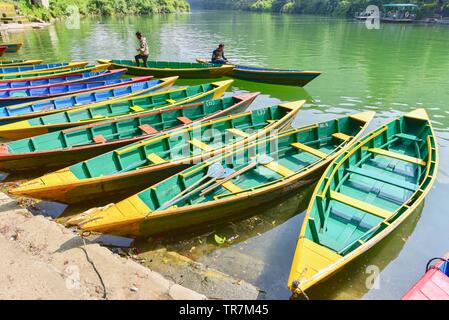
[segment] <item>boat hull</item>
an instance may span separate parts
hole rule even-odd
[[[10,95],[0,99],[0,107],[5,107],[25,103],[34,102],[41,100],[55,98],[70,95],[76,95],[85,93],[96,90],[104,90],[133,84],[142,81],[148,81],[153,77],[138,77],[140,78],[116,80],[98,80],[87,83],[80,82],[82,83],[59,84],[40,86],[33,87],[29,89],[16,89],[4,90],[0,95]],[[25,91],[28,96],[20,97],[14,97],[15,93]],[[29,92],[38,91],[36,90],[47,91],[48,93],[36,95],[33,95]],[[60,88],[58,93],[55,88]]]
[[[289,72],[270,70],[269,69],[265,70],[255,69],[257,70],[245,69],[239,69],[237,66],[229,75],[234,78],[251,81],[264,83],[284,85],[297,86],[303,87],[321,74],[320,72],[307,71]]]
[[[113,63],[112,61],[110,68],[114,69],[121,68],[128,68],[127,74],[132,75],[141,76],[148,75],[152,75],[156,77],[160,77],[179,76],[180,79],[200,79],[219,78],[226,75],[233,70],[233,66],[226,65],[218,67],[208,68],[187,68],[183,69],[157,68],[149,68],[137,67],[129,65]],[[99,60],[98,62],[108,63],[108,60]]]
[[[143,135],[138,137],[113,141],[109,143],[93,144],[80,147],[76,147],[40,152],[17,154],[9,154],[0,152],[0,171],[13,172],[24,171],[45,168],[54,168],[61,167],[85,160],[104,153],[150,137],[153,135]],[[35,195],[38,198],[44,197],[47,192],[52,195],[46,199],[56,200],[65,203],[75,203],[87,199],[93,199],[106,194],[113,194],[130,188],[142,186],[143,189],[150,181],[156,182],[166,173],[147,174],[143,169],[135,174],[125,175],[122,180],[118,179],[110,180],[88,180],[89,184],[84,184],[80,186],[73,186],[70,192],[66,194],[57,190],[47,190]],[[241,112],[247,108],[257,96],[255,94],[254,97],[235,105],[227,110],[209,115],[201,119],[201,121],[207,121],[218,117]],[[178,129],[181,127],[175,127],[171,129],[157,133],[162,134],[171,130]],[[174,170],[166,170],[173,174],[178,169],[174,168]],[[140,173],[144,173],[142,178]]]

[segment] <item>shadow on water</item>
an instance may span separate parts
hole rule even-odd
[[[234,81],[231,89],[233,94],[245,92],[262,92],[264,96],[274,98],[280,101],[292,101],[305,99],[309,103],[314,103],[313,99],[304,87],[300,87],[268,84],[242,80],[238,79],[233,79]],[[197,85],[217,81],[232,79],[232,78],[225,77],[217,80],[215,79],[181,79],[177,80],[176,85],[178,86]]]

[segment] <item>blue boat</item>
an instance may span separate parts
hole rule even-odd
[[[65,84],[58,84],[43,86],[32,87],[31,89],[25,89],[17,88],[4,90],[0,90],[0,107],[10,106],[23,103],[60,96],[71,94],[78,94],[94,90],[98,90],[116,87],[122,85],[123,85],[147,81],[154,77],[142,77],[119,79],[81,83]]]
[[[248,66],[236,65],[229,75],[234,78],[252,81],[265,83],[286,85],[299,86],[303,87],[322,73],[318,71],[296,70],[269,68],[256,67]]]
[[[63,69],[69,69],[81,67],[87,65],[87,62],[71,62],[69,63],[62,63],[44,64],[24,66],[14,67],[10,67],[0,68],[0,74],[23,73],[27,73],[35,71],[51,71]]]
[[[35,117],[41,116],[64,111],[81,106],[108,103],[112,100],[124,99],[154,91],[159,89],[168,87],[174,84],[178,77],[171,77],[162,79],[143,81],[107,89],[90,91],[86,93],[67,95],[59,97],[5,107],[0,109],[0,125],[6,124]]]
[[[54,84],[63,84],[76,83],[98,81],[110,80],[117,79],[124,75],[127,69],[117,69],[115,70],[110,70],[98,72],[86,72],[77,74],[63,75],[45,79],[36,80],[16,79],[8,80],[4,82],[0,82],[0,90],[11,89],[16,88],[27,89],[31,89],[31,87],[51,85]]]
[[[249,66],[239,65],[234,65],[234,68],[226,75],[235,78],[249,81],[283,85],[298,86],[303,87],[322,73],[318,71],[316,71],[289,69],[269,68]],[[195,59],[199,63],[212,63],[206,59]]]

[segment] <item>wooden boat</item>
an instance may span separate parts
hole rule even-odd
[[[23,44],[21,43],[2,43],[0,46],[5,46],[6,48],[6,52],[10,53],[15,52],[16,52],[21,48]]]
[[[72,62],[70,63],[63,63],[43,64],[23,66],[16,66],[0,68],[0,75],[4,76],[9,76],[17,74],[19,75],[25,73],[35,73],[51,71],[55,71],[69,69],[78,68],[86,66],[89,62]]]
[[[46,134],[34,137],[7,143],[0,145],[0,171],[8,172],[53,167],[59,167],[84,160],[106,152],[153,136],[167,133],[171,130],[183,127],[199,121],[208,121],[215,118],[246,109],[259,94],[253,93],[244,95],[219,99],[149,112],[115,119]]]
[[[116,69],[114,70],[109,70],[98,72],[87,72],[83,73],[66,75],[58,76],[54,76],[47,78],[39,80],[17,79],[7,81],[3,82],[0,82],[0,91],[3,91],[11,89],[30,89],[39,86],[44,86],[58,84],[63,84],[82,83],[98,81],[112,80],[117,79],[124,75],[127,69]]]
[[[40,60],[28,60],[18,59],[14,59],[12,60],[0,60],[0,68],[7,67],[18,66],[35,65],[40,64],[44,61]]]
[[[154,77],[151,76],[144,77],[137,77],[131,78],[96,81],[66,84],[55,84],[36,86],[29,89],[16,88],[0,90],[0,107],[4,107],[28,102],[73,94],[79,94],[95,90],[101,90],[148,81]]]
[[[126,99],[158,90],[164,88],[168,88],[172,86],[177,79],[177,77],[159,79],[122,85],[112,88],[97,90],[92,90],[88,92],[79,94],[74,94],[31,102],[0,108],[0,124],[6,124],[36,117],[40,117],[59,112],[71,110],[84,106],[95,106],[101,104],[106,104],[121,99]]]
[[[444,258],[435,258],[430,260],[426,268],[426,272],[412,288],[403,296],[401,300],[449,300],[449,254],[448,252]],[[436,264],[432,266],[429,264],[435,260],[439,260]]]
[[[78,223],[81,229],[107,233],[131,235],[135,236],[157,234],[171,230],[230,218],[238,213],[247,212],[253,207],[275,201],[312,181],[314,176],[332,159],[346,150],[354,143],[373,116],[373,111],[335,120],[328,121],[271,135],[267,139],[263,139],[193,166],[116,204],[90,210],[78,218],[73,219],[70,223]],[[223,175],[213,175],[214,167],[223,167]]]
[[[288,286],[297,295],[330,276],[380,241],[406,219],[422,202],[434,183],[438,167],[438,150],[432,126],[425,109],[417,109],[382,126],[359,141],[349,150],[334,160],[324,173],[315,190],[302,226],[289,277]]]
[[[257,82],[284,85],[298,86],[303,87],[322,73],[317,71],[295,70],[286,69],[268,68],[238,65],[234,65],[234,67],[228,75],[234,78]],[[197,59],[197,62],[202,63],[208,63],[207,59]]]
[[[14,193],[39,198],[45,197],[54,200],[66,203],[74,203],[101,196],[113,195],[134,190],[141,190],[149,185],[202,160],[227,151],[266,135],[268,132],[288,126],[305,101],[299,102],[241,113],[191,125],[187,127],[165,134],[159,134],[155,136],[71,166],[26,183],[13,191]]]
[[[101,103],[93,106],[88,105],[75,108],[75,109],[20,121],[0,126],[0,136],[9,139],[21,139],[64,129],[71,127],[107,120],[115,117],[132,115],[137,113],[141,113],[161,108],[169,107],[218,98],[223,94],[231,84],[232,80],[224,81],[161,92],[151,93],[125,99],[118,99],[117,101]]]
[[[229,65],[222,65],[208,64],[184,62],[148,61],[148,67],[136,67],[134,61],[130,60],[98,60],[98,63],[109,63],[111,68],[127,68],[130,75],[152,75],[156,77],[178,76],[182,79],[187,78],[218,78],[223,76],[232,71],[233,66]]]
[[[88,72],[98,72],[103,71],[108,69],[108,67],[105,63],[101,65],[98,65],[81,67],[77,67],[61,69],[53,70],[40,70],[33,72],[14,73],[4,74],[0,74],[0,83],[7,82],[14,80],[22,79],[33,80],[38,80],[50,78],[55,76],[59,76],[75,74],[83,73]]]
[[[4,56],[2,55],[6,52],[7,48],[6,46],[0,46],[0,56]]]

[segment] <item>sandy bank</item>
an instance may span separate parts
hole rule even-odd
[[[86,257],[85,248],[102,278],[106,288],[107,299],[205,299],[206,297],[166,279],[159,274],[129,259],[123,258],[96,244],[88,244],[84,248],[82,239],[66,228],[41,216],[33,216],[26,210],[19,207],[16,201],[0,192],[0,251],[2,255],[0,262],[0,299],[103,299],[103,287],[99,277]]]

